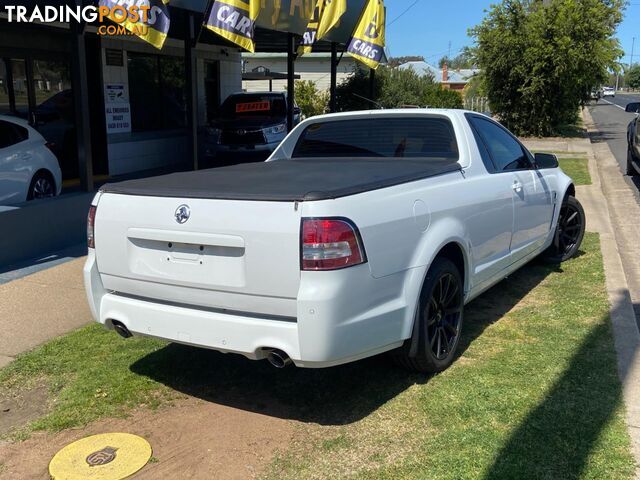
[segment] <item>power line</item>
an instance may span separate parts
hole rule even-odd
[[[414,2],[395,18],[390,22],[389,23],[387,26],[391,26],[394,23],[404,15],[416,5],[421,0],[415,0]]]

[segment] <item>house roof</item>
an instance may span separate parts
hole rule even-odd
[[[424,61],[411,61],[398,66],[402,69],[412,69],[419,75],[429,75],[433,76],[435,82],[440,83],[442,82],[442,70]],[[478,73],[480,69],[462,69],[458,70],[448,69],[448,83],[468,83],[471,77]]]

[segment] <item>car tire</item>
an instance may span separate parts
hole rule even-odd
[[[552,245],[544,252],[544,259],[551,263],[560,263],[568,260],[574,256],[578,251],[584,236],[586,224],[586,219],[583,207],[575,197],[567,195],[561,207]]]
[[[28,201],[36,199],[47,198],[55,196],[56,188],[54,180],[51,174],[48,171],[42,170],[37,172],[33,177],[29,187],[27,198]]]
[[[442,371],[449,367],[455,358],[462,329],[464,300],[463,289],[463,282],[460,272],[453,262],[446,258],[436,258],[429,270],[425,279],[420,296],[412,336],[403,346],[393,352],[393,357],[396,363],[409,371],[423,373],[434,373]]]
[[[631,146],[628,146],[627,154],[626,171],[626,175],[631,176],[637,176],[638,174],[633,164],[635,159],[633,153],[631,149]]]

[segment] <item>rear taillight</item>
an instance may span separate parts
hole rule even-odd
[[[95,248],[95,219],[97,207],[92,205],[89,210],[88,214],[87,223],[87,243],[89,248]]]
[[[357,227],[350,220],[337,218],[310,218],[302,220],[301,245],[301,270],[311,270],[315,271],[340,269],[366,262],[366,256]]]

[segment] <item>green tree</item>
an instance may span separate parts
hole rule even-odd
[[[475,67],[475,60],[472,49],[468,47],[464,47],[461,51],[456,57],[450,58],[446,56],[441,57],[438,63],[440,69],[444,66],[445,62],[449,69],[455,70],[460,69],[467,69]]]
[[[462,98],[459,93],[444,89],[429,76],[421,76],[411,69],[404,69],[381,67],[375,73],[374,98],[371,98],[369,73],[360,69],[337,87],[337,104],[342,111],[349,111],[380,108],[399,108],[405,106],[413,106],[441,108],[462,108]]]
[[[295,96],[296,102],[305,116],[308,117],[319,115],[328,112],[329,94],[327,91],[319,91],[315,83],[311,81],[297,80],[295,83]]]
[[[627,72],[626,77],[627,83],[631,88],[636,89],[640,88],[640,65],[635,65]]]
[[[518,134],[547,136],[558,132],[561,126],[575,122],[579,106],[588,102],[590,91],[606,82],[609,69],[615,68],[616,60],[621,54],[618,41],[613,37],[617,25],[621,22],[624,0],[550,0],[546,2],[539,0],[504,0],[499,4],[493,6],[482,23],[470,31],[477,44],[474,55],[482,76],[483,85],[492,110],[508,128]]]

